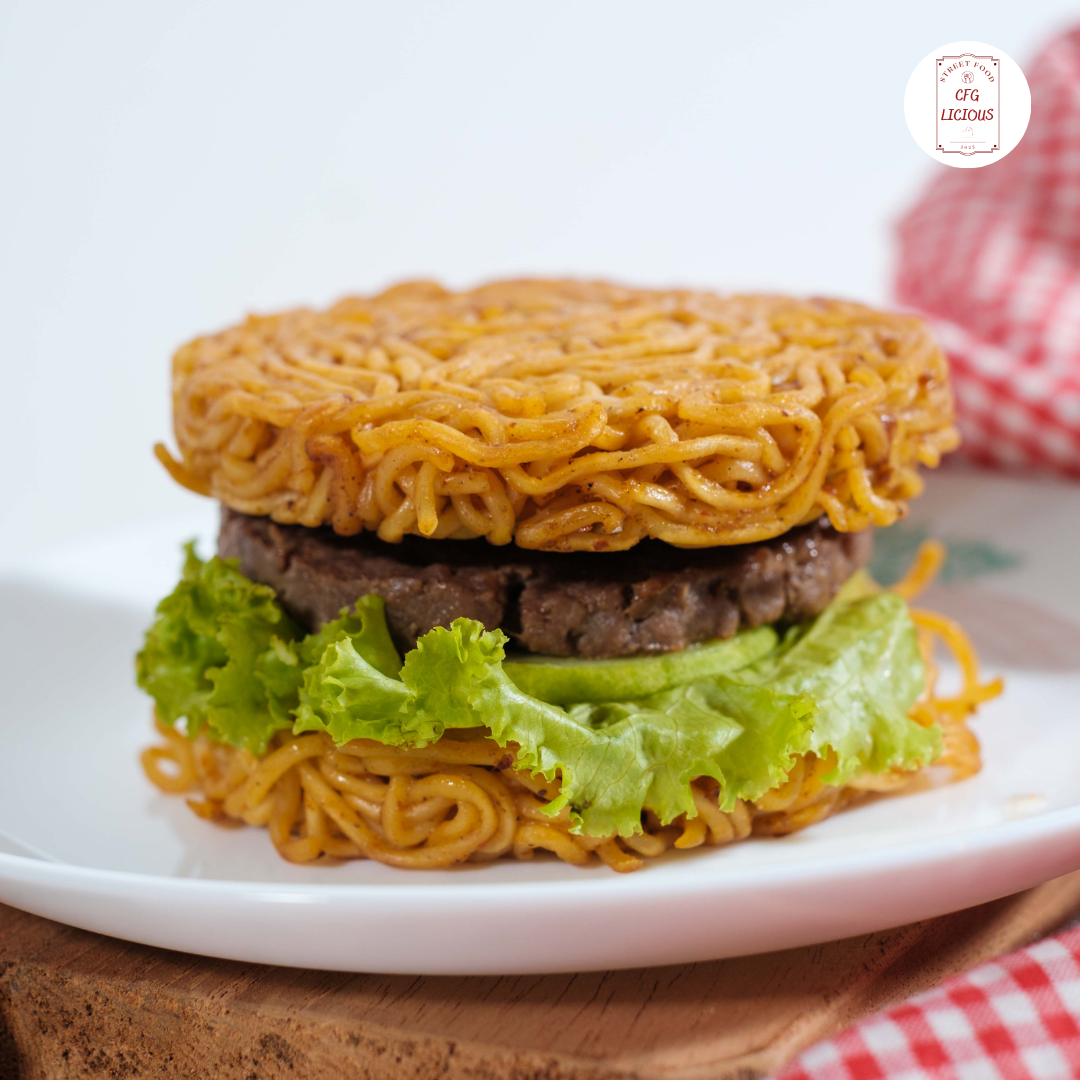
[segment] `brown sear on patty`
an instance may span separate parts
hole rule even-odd
[[[369,532],[343,538],[328,528],[283,525],[223,508],[218,550],[222,557],[237,558],[245,576],[274,588],[287,611],[309,631],[320,627],[367,593],[383,596],[390,633],[401,652],[413,648],[418,637],[461,616],[480,621],[488,629],[500,628],[531,653],[596,658],[678,651],[695,642],[732,636],[739,628],[804,620],[821,612],[852,573],[867,562],[872,548],[872,532],[838,533],[823,519],[766,542],[686,551],[649,539],[624,552],[555,553],[491,546],[486,540],[438,541],[408,536],[399,544],[385,543]]]

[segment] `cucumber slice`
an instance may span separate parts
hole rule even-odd
[[[574,657],[516,656],[504,660],[503,669],[523,692],[551,704],[566,705],[579,703],[633,700],[685,683],[735,671],[769,653],[779,643],[776,631],[769,625],[739,632],[732,638],[691,645],[682,651],[664,654],[606,659],[586,659]]]

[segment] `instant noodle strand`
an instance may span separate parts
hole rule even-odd
[[[155,452],[176,480],[239,511],[308,526],[327,524],[344,536],[367,529],[392,542],[409,533],[440,538],[485,536],[491,543],[563,551],[627,549],[648,535],[684,547],[749,543],[774,537],[825,513],[842,532],[892,524],[922,487],[917,465],[933,466],[958,443],[945,358],[919,319],[842,302],[631,289],[600,283],[518,280],[453,294],[429,283],[408,283],[371,298],[348,298],[323,313],[305,310],[258,318],[183,346],[173,359],[174,420],[181,461],[159,445]]]

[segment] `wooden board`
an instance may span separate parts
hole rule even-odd
[[[825,945],[721,962],[609,973],[471,978],[356,975],[296,970],[211,960],[126,943],[70,928],[0,906],[0,1080],[48,1080],[97,1074],[110,1077],[181,1077],[185,1080],[405,1080],[541,1080],[753,1080],[777,1069],[806,1047],[859,1017],[1050,931],[1080,907],[1080,871],[1028,892],[924,923]]]

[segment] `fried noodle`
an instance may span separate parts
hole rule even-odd
[[[345,536],[367,529],[392,542],[409,533],[440,538],[484,536],[493,543],[562,551],[626,549],[648,535],[682,547],[740,544],[772,538],[824,514],[843,532],[890,525],[922,487],[917,465],[933,466],[958,443],[945,358],[919,319],[844,302],[633,289],[600,283],[508,280],[457,294],[430,283],[409,283],[370,298],[347,298],[325,312],[302,310],[266,317],[191,342],[176,353],[173,369],[174,422],[180,461],[159,445],[155,453],[178,481],[241,512],[309,526],[328,524]]]

